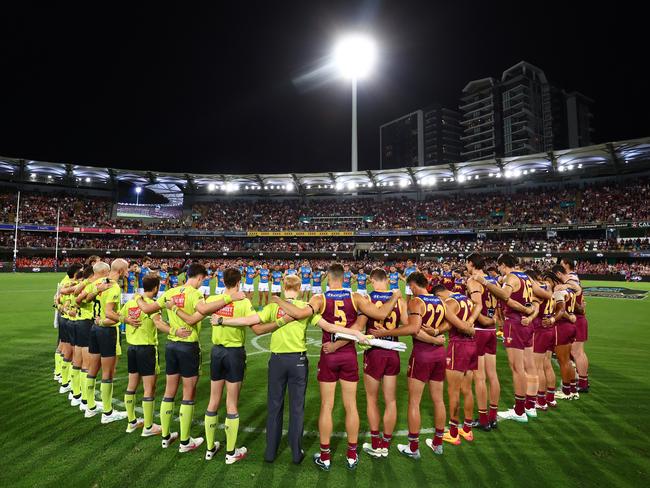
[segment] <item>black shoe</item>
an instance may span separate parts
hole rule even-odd
[[[587,386],[586,388],[582,388],[578,387],[577,389],[578,393],[589,393],[589,387]]]
[[[293,463],[297,465],[301,464],[305,457],[305,453],[303,449],[302,451],[301,449],[300,456],[298,459],[294,459],[293,462]]]
[[[498,429],[498,423],[496,419],[491,421],[490,421],[489,425],[491,430],[495,430]]]
[[[488,424],[481,424],[479,423],[477,427],[475,427],[485,432],[488,432],[492,430],[492,426],[490,422],[486,423]]]
[[[479,419],[477,418],[475,418],[471,423],[471,427],[474,428],[478,428],[480,425]]]

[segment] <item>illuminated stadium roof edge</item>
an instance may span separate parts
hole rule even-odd
[[[124,182],[138,186],[157,183],[176,184],[187,193],[206,194],[217,192],[270,195],[293,193],[313,195],[351,192],[362,193],[427,190],[441,187],[478,186],[495,179],[515,179],[534,174],[561,177],[580,170],[590,174],[601,170],[616,173],[632,170],[650,169],[650,137],[517,157],[482,160],[423,167],[345,172],[268,174],[188,174],[116,169],[78,165],[69,163],[55,163],[0,157],[0,180],[25,183],[46,183],[93,188],[113,188],[116,182]]]

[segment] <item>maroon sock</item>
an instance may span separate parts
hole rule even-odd
[[[488,417],[490,422],[495,421],[497,417],[498,405],[494,404],[490,404]]]
[[[380,439],[379,431],[371,431],[371,441],[372,449],[377,449],[381,447],[381,437]]]
[[[565,384],[563,381],[562,386],[562,393],[566,395],[569,395],[571,392],[571,388],[570,384]]]
[[[328,444],[320,444],[320,459],[323,461],[329,461],[331,457],[330,445]]]
[[[433,445],[435,446],[442,445],[444,433],[444,429],[435,429],[435,435],[433,441]]]
[[[449,432],[452,437],[457,437],[458,435],[458,421],[455,419],[450,419],[449,426]]]
[[[546,405],[546,395],[544,391],[538,391],[537,394],[537,404],[542,407]]]
[[[547,388],[546,395],[546,401],[550,403],[555,401],[555,394],[556,388],[552,387],[553,388]]]
[[[577,383],[574,379],[574,381],[571,381],[570,385],[570,389],[571,393],[576,393],[577,391]]]
[[[392,434],[383,433],[382,443],[381,447],[384,448],[389,448],[392,438]]]
[[[516,414],[519,415],[523,415],[525,412],[525,397],[523,397],[515,395],[515,402],[514,409]]]
[[[409,433],[408,435],[409,445],[411,452],[415,452],[418,451],[419,447],[419,433]]]
[[[531,409],[535,407],[535,396],[526,394],[525,399],[525,409]]]
[[[588,387],[588,376],[579,376],[578,385],[579,388],[583,389]]]
[[[347,458],[352,459],[356,459],[357,457],[357,443],[352,443],[348,442],[347,453]]]
[[[463,426],[463,431],[466,433],[468,433],[472,431],[472,419],[465,419]]]
[[[488,411],[486,410],[478,410],[479,416],[479,422],[481,425],[485,425],[489,422],[488,417]]]

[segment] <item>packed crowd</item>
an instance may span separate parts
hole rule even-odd
[[[380,201],[369,198],[352,198],[292,200],[269,199],[255,200],[224,200],[193,205],[191,218],[178,220],[154,221],[111,218],[112,201],[106,198],[57,194],[24,193],[21,202],[20,222],[55,225],[57,209],[61,209],[61,225],[79,225],[118,228],[191,228],[216,231],[283,230],[304,230],[313,231],[334,230],[439,228],[501,225],[602,223],[650,220],[650,182],[646,177],[637,180],[593,185],[580,188],[570,186],[527,189],[509,193],[486,193],[464,192],[442,196],[432,195],[421,201],[404,198],[387,198]],[[6,192],[0,195],[0,222],[15,222],[16,193]]]
[[[649,262],[637,261],[630,262],[620,261],[615,263],[582,261],[577,261],[576,271],[580,274],[611,275],[618,274],[628,277],[635,276],[650,276],[650,266]],[[369,270],[378,267],[387,269],[391,266],[395,266],[401,273],[407,266],[407,260],[385,260],[368,258],[366,259],[340,260],[341,263],[348,266],[355,271],[363,269]],[[254,266],[258,267],[265,263],[272,265],[278,264],[284,269],[291,263],[281,260],[269,260],[257,259],[253,260],[243,259],[206,259],[201,261],[209,268],[228,267],[252,262]],[[16,264],[17,268],[55,268],[55,261],[53,257],[22,257],[17,259]],[[164,261],[171,268],[182,270],[192,259],[166,258],[152,258],[151,269],[158,269]],[[551,266],[555,263],[554,259],[543,258],[522,261],[522,267],[539,269]],[[440,267],[440,262],[436,260],[421,260],[417,264],[421,269],[430,273]],[[64,257],[59,260],[58,267],[65,268],[74,263],[83,263],[86,258],[82,257]],[[332,260],[322,259],[309,260],[314,269],[326,269]],[[462,260],[456,259],[445,259],[452,269],[463,267]],[[140,261],[143,256],[135,255],[131,258],[125,258],[129,261]],[[105,257],[103,261],[110,262],[111,257]],[[294,265],[298,268],[300,262],[296,261]],[[495,262],[487,261],[491,267]],[[3,265],[9,266],[10,262]]]

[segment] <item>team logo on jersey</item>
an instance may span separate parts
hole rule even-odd
[[[180,308],[184,308],[185,300],[185,295],[184,293],[180,293],[171,297],[172,301],[173,301],[174,305]]]
[[[285,311],[281,308],[279,308],[277,314],[277,318],[279,319],[287,315]]]
[[[234,315],[234,304],[230,303],[219,310],[216,314],[217,316],[232,318]]]
[[[130,307],[128,310],[128,317],[132,319],[136,319],[140,317],[141,311],[142,310],[138,307]]]

